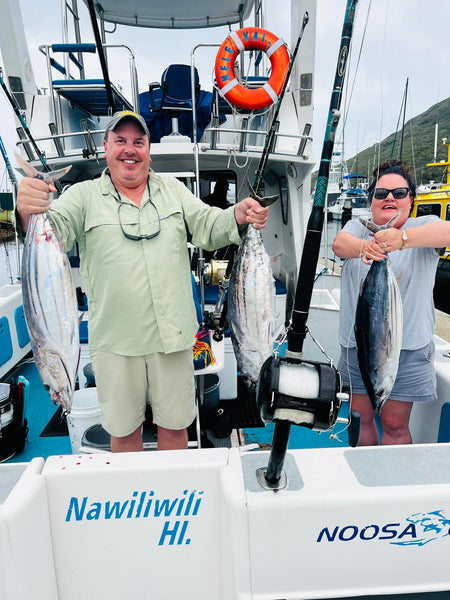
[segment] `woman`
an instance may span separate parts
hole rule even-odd
[[[385,403],[381,412],[382,437],[381,444],[403,444],[412,442],[409,423],[413,402],[428,402],[436,399],[436,384],[433,364],[434,352],[434,314],[433,291],[436,269],[441,249],[450,244],[450,222],[445,222],[433,215],[416,218],[409,218],[415,195],[415,185],[407,165],[396,160],[382,162],[374,172],[374,179],[369,187],[369,196],[374,224],[383,226],[396,215],[400,215],[394,226],[373,234],[358,220],[350,220],[334,240],[333,251],[338,257],[345,259],[342,271],[341,288],[341,309],[339,331],[339,342],[341,346],[339,369],[345,383],[352,388],[352,410],[361,413],[361,432],[359,445],[378,445],[378,432],[375,420],[375,413],[362,380],[358,362],[354,329],[356,309],[360,288],[373,261],[382,261],[389,252],[392,268],[398,282],[403,304],[403,337],[397,377],[389,398]]]

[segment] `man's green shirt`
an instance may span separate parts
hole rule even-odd
[[[193,298],[189,255],[187,245],[188,231],[192,237],[192,244],[206,250],[213,250],[232,243],[240,245],[241,241],[232,206],[224,211],[214,207],[210,207],[197,198],[179,181],[171,177],[162,177],[151,171],[149,177],[150,199],[147,188],[140,207],[115,190],[107,170],[98,179],[75,184],[52,203],[49,215],[57,233],[68,251],[77,240],[79,245],[82,276],[89,305],[89,344],[91,349],[131,356],[160,352],[168,353],[183,350],[193,346],[198,326]],[[143,233],[160,231],[156,237],[139,241],[127,239],[121,229],[132,234],[139,233],[139,223]]]

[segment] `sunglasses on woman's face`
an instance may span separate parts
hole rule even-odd
[[[387,198],[390,192],[396,201],[397,200],[406,198],[410,191],[408,187],[399,187],[392,189],[378,188],[374,190],[373,197],[378,200],[383,200]]]

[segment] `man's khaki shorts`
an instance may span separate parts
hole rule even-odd
[[[189,426],[196,416],[194,373],[192,349],[168,354],[156,353],[143,356],[125,356],[99,351],[92,352],[91,355],[97,388],[99,402],[102,414],[102,426],[113,437],[123,437],[129,435],[141,426],[145,419],[146,403],[150,403],[153,415],[153,423],[167,429],[180,430]]]

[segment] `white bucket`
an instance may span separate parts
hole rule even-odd
[[[96,388],[84,388],[74,392],[72,407],[70,414],[67,417],[67,422],[72,450],[74,454],[78,453],[84,432],[90,427],[101,422],[101,413],[98,401]]]
[[[237,365],[232,343],[231,338],[227,337],[225,339],[225,346],[224,350],[225,356],[225,360],[224,369],[218,373],[220,382],[220,400],[233,399],[237,398]]]

